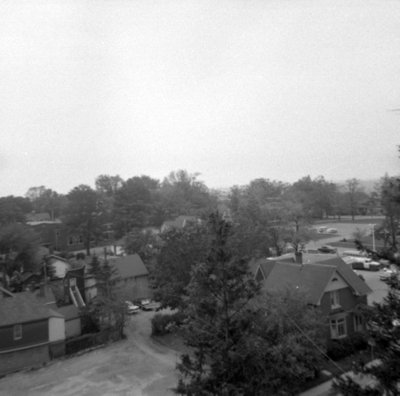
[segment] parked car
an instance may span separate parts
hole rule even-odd
[[[140,308],[139,306],[134,304],[130,301],[125,301],[125,312],[128,314],[135,314],[139,312]]]
[[[331,234],[338,234],[338,230],[335,228],[328,228],[326,231],[326,233]]]
[[[318,252],[323,253],[330,253],[335,254],[337,253],[337,249],[336,248],[329,245],[324,245],[319,248],[318,247]]]
[[[160,303],[153,301],[149,299],[142,299],[144,300],[140,300],[140,301],[138,304],[143,311],[154,311],[159,309],[160,305]]]
[[[397,274],[397,271],[391,269],[385,268],[384,268],[381,273],[379,278],[381,279],[379,280],[385,280],[389,278],[393,275]]]

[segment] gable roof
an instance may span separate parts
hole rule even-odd
[[[310,304],[318,305],[320,300],[329,281],[336,270],[334,266],[321,266],[313,264],[303,265],[303,266],[296,263],[276,262],[269,260],[260,263],[260,268],[264,276],[263,287],[268,290],[273,291],[282,290],[286,288],[293,288],[305,293]]]
[[[308,295],[309,303],[318,305],[323,294],[330,280],[335,272],[339,274],[353,291],[355,294],[360,296],[369,294],[371,290],[367,284],[362,280],[337,256],[333,257],[331,256],[325,259],[319,260],[316,257],[314,263],[308,262],[302,265],[292,262],[260,259],[258,263],[258,269],[262,274],[264,279],[263,283],[263,287],[268,290],[275,291],[284,289],[285,287],[294,288],[304,292]]]
[[[323,266],[335,266],[336,270],[342,277],[345,281],[353,290],[356,294],[361,296],[363,295],[367,295],[372,292],[369,286],[351,269],[349,265],[347,265],[338,255],[333,257],[329,257],[324,260],[318,260],[317,264]]]
[[[51,317],[56,317],[63,318],[62,315],[47,307],[37,300],[31,292],[14,293],[12,297],[6,298],[2,298],[0,301],[0,326],[5,326],[47,319]]]
[[[57,307],[56,311],[63,315],[66,321],[78,318],[80,318],[80,315],[79,310],[75,305],[71,304],[66,306]]]
[[[133,254],[125,256],[110,259],[110,263],[117,269],[117,273],[113,278],[123,278],[121,279],[135,277],[144,276],[148,275],[148,271],[142,260],[138,254]]]

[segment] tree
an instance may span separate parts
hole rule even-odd
[[[20,224],[16,224],[14,223],[0,228],[0,253],[4,258],[2,268],[3,273],[12,274],[15,270],[20,273],[29,271],[36,272],[40,269],[41,259],[38,255],[39,243],[39,238],[30,227]]]
[[[392,251],[397,251],[397,234],[400,224],[400,179],[392,177],[385,176],[382,180],[381,185],[381,203],[384,210],[385,218],[383,226],[387,230]]]
[[[36,212],[44,212],[49,214],[52,220],[59,217],[66,203],[66,199],[65,196],[61,195],[54,191],[44,186],[39,186],[37,187],[31,187],[25,195],[28,200],[32,203],[32,209]]]
[[[78,232],[82,235],[87,255],[90,255],[90,250],[91,240],[96,238],[99,232],[99,227],[101,211],[97,194],[93,189],[86,185],[79,185],[69,192],[67,196],[68,203],[64,211],[64,220],[67,225],[73,232]]]
[[[158,181],[147,176],[129,178],[117,191],[115,195],[114,214],[114,228],[116,232],[116,236],[119,237],[126,235],[134,228],[141,228],[151,224],[154,211],[154,198],[158,185]]]
[[[122,178],[118,175],[113,176],[107,175],[100,175],[96,178],[95,182],[95,186],[96,190],[97,191],[101,194],[103,194],[106,196],[111,197],[115,196],[116,192],[121,188],[124,182]]]
[[[377,361],[373,364],[366,364],[362,362],[358,362],[354,368],[355,373],[369,376],[371,380],[371,384],[367,386],[362,386],[353,378],[349,376],[335,378],[334,389],[338,390],[345,396],[359,395],[362,396],[378,396],[382,395],[391,396],[397,396],[400,392],[400,285],[400,281],[397,275],[393,275],[387,281],[389,288],[388,296],[384,298],[383,303],[374,303],[373,307],[369,307],[364,313],[367,319],[367,332],[371,342],[374,346],[374,354]]]
[[[116,268],[106,260],[101,262],[97,256],[93,256],[87,273],[93,276],[96,280],[97,296],[91,300],[85,310],[85,314],[89,323],[93,323],[98,331],[105,328],[113,328],[117,330],[122,338],[125,321],[124,302],[124,297],[119,289],[113,284],[113,279],[117,273]]]
[[[309,309],[304,299],[289,294],[260,296],[258,287],[248,269],[246,262],[235,258],[230,252],[228,242],[232,227],[214,214],[210,221],[211,247],[206,260],[193,268],[185,310],[187,317],[183,330],[186,343],[192,349],[192,353],[183,355],[178,366],[181,376],[176,392],[180,394],[191,395],[294,395],[305,380],[315,376],[320,354],[317,345],[321,328],[319,319],[315,312]]]
[[[6,197],[0,197],[0,225],[7,225],[13,223],[25,223],[25,215],[30,212],[31,212],[32,208],[31,204],[29,200],[21,197],[8,196]]]
[[[353,222],[357,209],[357,202],[358,204],[357,194],[361,191],[360,188],[360,182],[357,178],[353,178],[346,181],[347,192],[349,201],[350,212],[352,217]]]
[[[188,215],[201,216],[205,213],[208,215],[216,206],[216,198],[212,196],[209,190],[203,182],[198,180],[199,173],[190,174],[185,170],[180,170],[170,173],[162,182],[160,191],[162,203],[166,216],[171,218],[181,215]]]
[[[181,229],[172,229],[160,235],[159,248],[157,252],[154,267],[151,267],[151,275],[154,292],[154,299],[160,302],[162,307],[169,307],[173,309],[177,308],[182,309],[184,306],[184,298],[187,294],[187,287],[190,281],[191,272],[194,267],[205,260],[209,247],[209,238],[206,227],[200,225],[194,224]]]

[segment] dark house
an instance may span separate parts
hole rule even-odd
[[[329,331],[328,338],[336,339],[343,338],[353,333],[364,329],[363,319],[357,314],[357,306],[362,305],[367,305],[367,296],[371,291],[367,284],[355,274],[353,270],[349,267],[338,257],[327,259],[322,259],[318,262],[302,264],[293,261],[277,261],[262,259],[252,263],[251,266],[255,272],[255,277],[262,284],[262,288],[267,291],[279,291],[287,288],[304,292],[309,304],[320,308],[321,313],[329,319]]]
[[[113,283],[118,287],[124,290],[127,298],[128,299],[134,300],[150,298],[152,294],[149,285],[149,273],[144,263],[138,254],[134,254],[115,258],[109,260],[111,265],[116,269],[116,273],[113,278]]]
[[[63,315],[50,308],[37,299],[34,293],[28,292],[23,292],[15,294],[10,293],[4,289],[0,288],[0,375],[28,367],[40,365],[50,360],[50,359],[64,354],[65,348],[65,323]]]

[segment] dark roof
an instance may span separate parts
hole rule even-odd
[[[41,212],[39,213],[30,213],[26,215],[26,221],[29,222],[52,221],[49,213],[45,212]]]
[[[47,307],[36,299],[33,293],[29,292],[22,292],[20,293],[13,294],[13,296],[0,299],[0,326],[4,326],[29,322],[47,319],[51,317],[63,317],[62,315]]]
[[[335,266],[338,272],[350,287],[354,290],[356,294],[361,295],[366,295],[372,292],[370,288],[339,256],[333,256],[335,257],[330,257],[323,260],[318,260],[315,264],[322,266]]]
[[[55,310],[58,310],[56,311],[63,315],[66,321],[78,318],[80,317],[79,309],[74,305],[70,305],[59,307]]]
[[[135,277],[144,276],[148,275],[148,271],[142,260],[138,254],[133,254],[125,256],[110,259],[110,263],[117,269],[117,274],[114,278],[128,278]]]
[[[260,268],[265,278],[263,285],[266,290],[275,291],[282,290],[286,288],[293,288],[306,294],[308,299],[309,303],[316,305],[318,304],[330,279],[335,272],[335,267],[331,266],[321,266],[314,264],[302,265],[295,263],[279,262],[263,260],[260,264]]]
[[[372,291],[367,284],[346,264],[343,261],[340,257],[336,256],[321,257],[320,255],[311,255],[303,258],[306,263],[302,265],[293,262],[281,261],[275,261],[262,259],[258,260],[258,268],[261,270],[264,277],[263,286],[268,290],[275,291],[284,289],[285,287],[294,288],[304,292],[309,296],[309,302],[314,305],[318,304],[333,274],[337,272],[357,295],[367,295]]]

